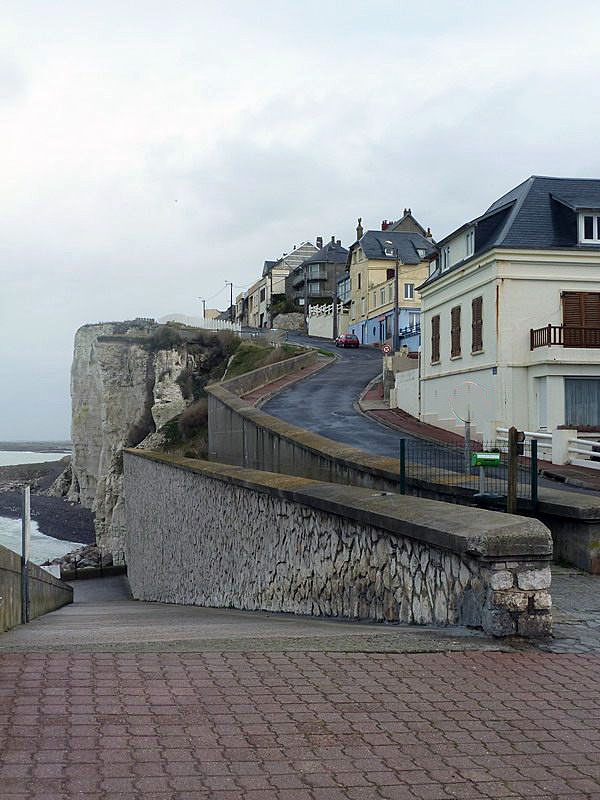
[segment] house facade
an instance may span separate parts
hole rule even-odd
[[[398,328],[404,334],[401,340],[402,345],[411,343],[414,349],[418,348],[420,299],[417,288],[428,276],[430,259],[434,257],[437,251],[430,234],[422,229],[407,211],[404,217],[397,223],[382,222],[382,231],[370,230],[363,232],[360,222],[357,231],[357,241],[350,247],[347,262],[350,310],[348,331],[357,335],[361,344],[381,344],[392,337],[394,326],[394,282],[396,265],[398,265]],[[417,225],[421,230],[414,230]]]
[[[426,281],[420,286],[422,343],[419,417],[425,421],[451,429],[461,426],[468,417],[475,431],[488,442],[496,439],[496,428],[514,425],[521,430],[549,431],[563,425],[581,430],[600,428],[600,180],[567,179],[533,176],[496,201],[484,214],[462,226],[438,243],[439,254]],[[397,397],[398,406],[403,407],[401,395]]]
[[[285,281],[290,272],[306,259],[318,252],[318,247],[307,241],[295,247],[289,254],[285,254],[277,260],[264,262],[261,277],[251,285],[247,291],[237,296],[236,301],[236,318],[242,325],[259,328],[271,326],[270,309],[273,295],[281,295],[285,293]]]
[[[322,245],[322,240],[319,236],[316,242],[322,246],[290,272],[285,281],[285,293],[289,301],[301,306],[307,306],[307,310],[313,305],[332,304],[335,294],[335,286],[339,277],[344,273],[348,252],[342,245],[340,240],[332,236],[328,244]]]

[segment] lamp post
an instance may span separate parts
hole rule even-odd
[[[393,246],[393,242],[386,240],[384,244],[389,245],[393,248],[395,255],[394,293],[394,305],[393,309],[394,321],[393,330],[392,349],[393,353],[398,352],[399,348],[399,267],[400,261],[398,248]]]

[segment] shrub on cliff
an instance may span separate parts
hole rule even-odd
[[[171,349],[176,347],[182,343],[182,339],[178,332],[172,327],[168,325],[161,325],[156,330],[151,337],[149,342],[151,350]]]
[[[196,435],[206,429],[208,422],[208,398],[202,398],[191,404],[179,417],[178,428],[181,436],[184,441],[192,439]]]

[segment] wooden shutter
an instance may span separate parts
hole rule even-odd
[[[562,297],[563,305],[563,313],[564,345],[568,347],[598,347],[600,343],[600,293],[588,292],[564,292]]]
[[[431,318],[431,334],[432,362],[438,362],[440,359],[440,316],[438,315]]]
[[[461,307],[459,306],[451,309],[451,356],[454,357],[460,356],[461,352]]]
[[[483,350],[482,331],[482,297],[477,297],[472,300],[472,352],[477,352]]]

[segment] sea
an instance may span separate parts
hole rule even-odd
[[[34,563],[41,564],[45,561],[60,557],[73,550],[82,546],[81,543],[59,540],[41,533],[35,520],[31,520],[30,560]],[[26,451],[0,451],[0,466],[10,466],[59,460],[69,453],[45,453]],[[21,520],[0,516],[0,544],[16,553],[21,554]]]

